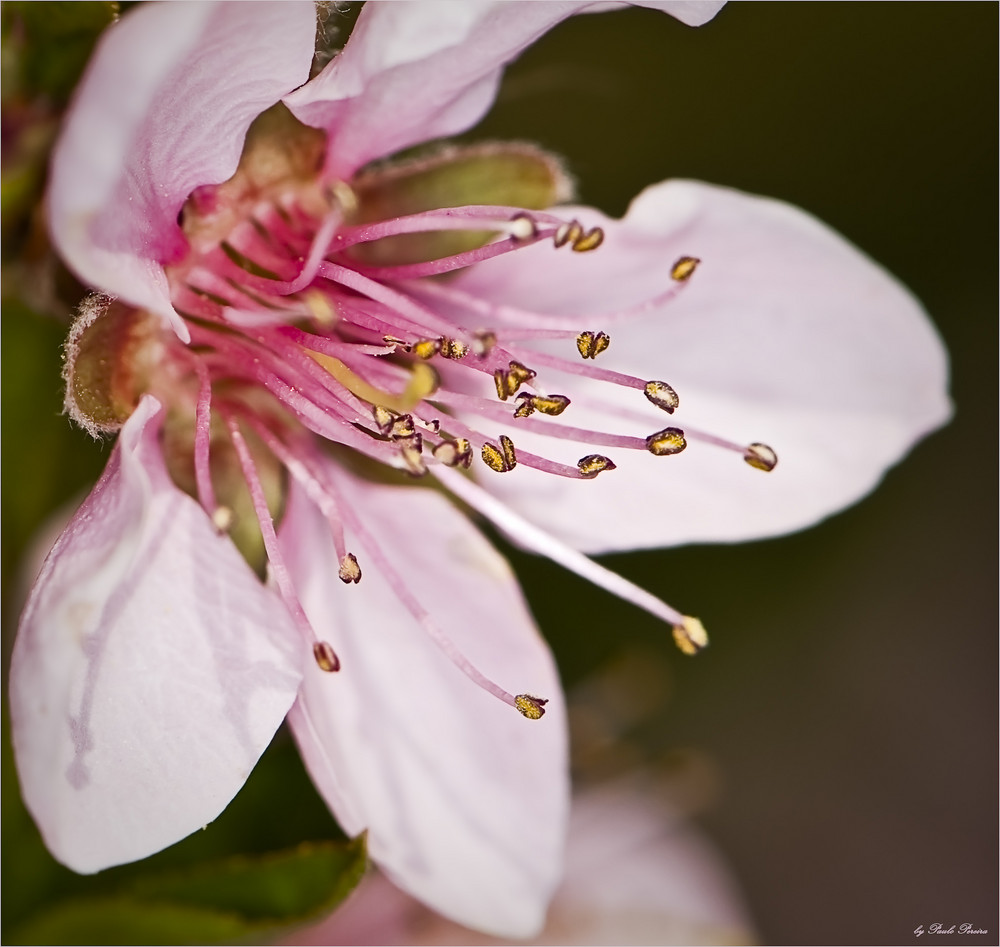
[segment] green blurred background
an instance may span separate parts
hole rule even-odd
[[[494,112],[469,138],[529,139],[566,156],[583,200],[618,215],[644,186],[671,176],[696,178],[783,198],[820,216],[901,278],[925,302],[951,351],[956,420],[920,446],[867,501],[806,533],[745,546],[699,547],[608,557],[607,564],[703,619],[713,635],[712,648],[693,661],[680,657],[657,622],[552,566],[508,549],[540,624],[554,646],[574,707],[580,782],[609,777],[638,765],[657,767],[726,855],[743,886],[762,942],[774,944],[891,944],[915,942],[916,925],[972,923],[989,937],[947,937],[948,943],[997,942],[996,432],[997,374],[997,5],[992,3],[736,3],[697,31],[647,9],[578,17],[555,29],[510,68]],[[108,453],[60,417],[59,351],[64,325],[31,313],[9,249],[23,257],[34,245],[22,220],[16,233],[5,232],[3,347],[3,552],[6,656],[16,618],[15,571],[26,542],[44,517],[95,479]],[[338,836],[284,740],[265,757],[240,801],[208,832],[153,861],[165,870],[195,859],[288,846],[300,839]],[[4,914],[8,925],[66,895],[96,897],[129,882],[129,868],[81,881],[53,865],[18,805],[9,756],[4,771]],[[5,133],[11,112],[5,71]],[[5,145],[5,217],[9,150]]]

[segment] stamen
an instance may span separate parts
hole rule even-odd
[[[751,466],[762,471],[769,472],[774,469],[778,461],[775,451],[767,445],[762,443],[753,443],[748,446],[744,455],[745,462]]]
[[[518,404],[514,413],[514,418],[522,418],[530,416],[536,410],[543,414],[550,416],[558,416],[571,404],[570,399],[563,395],[556,394],[545,396],[525,392],[518,395]]]
[[[681,282],[687,281],[695,271],[701,261],[697,258],[688,256],[681,256],[674,264],[671,270],[671,277],[674,281]]]
[[[545,713],[544,705],[548,703],[548,699],[543,699],[525,694],[515,696],[515,706],[521,714],[529,719],[534,720],[540,719]]]
[[[553,243],[556,248],[560,248],[568,243],[574,243],[583,237],[583,230],[581,225],[578,221],[574,220],[562,224],[558,227],[553,237]]]
[[[432,448],[432,455],[441,463],[450,467],[462,466],[467,469],[471,466],[472,458],[472,451],[470,443],[466,438],[459,437],[453,440],[445,440]]]
[[[329,643],[325,641],[316,641],[313,647],[313,654],[316,662],[320,669],[326,672],[331,673],[339,671],[341,667],[340,660]]]
[[[602,455],[594,454],[590,454],[579,460],[577,465],[583,478],[593,478],[603,471],[616,469],[616,465],[608,458]]]
[[[516,452],[512,441],[505,435],[501,435],[499,439],[500,443],[500,448],[489,442],[484,443],[481,452],[482,460],[496,472],[507,472],[513,469],[517,464]]]
[[[548,558],[596,585],[650,613],[670,625],[683,625],[686,617],[649,592],[599,564],[527,521],[489,493],[461,474],[444,467],[435,467],[432,474],[445,485],[449,491],[492,522],[519,545]]]
[[[700,620],[690,616],[683,616],[682,621],[673,626],[673,635],[676,645],[685,655],[693,656],[708,646],[708,638],[706,630]]]
[[[362,574],[356,555],[348,553],[342,557],[338,573],[340,580],[346,584],[356,584],[360,582]]]
[[[497,369],[493,375],[498,396],[501,400],[505,400],[516,393],[521,385],[530,381],[536,376],[536,372],[528,368],[518,361],[510,361],[507,370]]]
[[[610,337],[602,331],[596,333],[589,331],[585,331],[578,335],[576,341],[577,347],[581,355],[585,359],[593,359],[607,349],[610,344]]]
[[[687,444],[683,431],[679,428],[669,427],[647,437],[646,442],[647,450],[656,456],[664,456],[673,455],[681,452],[686,448]]]
[[[604,231],[599,227],[594,227],[572,242],[572,250],[576,252],[588,252],[597,248],[603,243],[604,237]]]
[[[679,406],[679,397],[671,386],[661,381],[648,381],[644,388],[644,394],[651,403],[670,414]]]

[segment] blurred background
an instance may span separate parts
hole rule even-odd
[[[808,532],[750,545],[697,547],[606,557],[606,564],[702,619],[713,634],[711,648],[695,660],[682,658],[656,621],[546,563],[507,548],[540,625],[552,644],[573,703],[575,765],[581,786],[641,768],[664,775],[673,803],[692,815],[728,860],[744,891],[760,942],[772,944],[891,944],[916,942],[916,926],[972,924],[989,935],[946,937],[948,943],[997,943],[997,226],[997,5],[985,3],[733,3],[697,31],[644,8],[575,18],[554,30],[510,67],[494,112],[466,139],[528,139],[566,157],[584,201],[619,216],[642,187],[669,177],[695,178],[782,198],[819,216],[896,274],[926,305],[951,352],[956,419],[925,442],[864,502]],[[47,145],[101,15],[100,4],[53,4],[46,35],[24,26],[16,4],[4,4],[3,564],[5,661],[17,619],[17,571],[30,538],[49,515],[95,480],[109,451],[61,418],[60,347],[66,324],[53,314],[76,290],[52,272],[33,212]],[[284,738],[277,740],[236,802],[209,831],[141,865],[82,880],[51,862],[19,803],[5,727],[3,890],[6,931],[68,900],[85,920],[88,902],[111,904],[131,878],[237,852],[261,852],[338,834]],[[58,43],[59,64],[31,57],[34,42]],[[114,935],[99,927],[94,941],[112,944]]]

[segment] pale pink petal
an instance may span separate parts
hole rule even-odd
[[[527,517],[582,549],[593,552],[700,541],[739,541],[804,528],[865,496],[919,439],[949,420],[947,355],[930,321],[911,294],[875,263],[811,216],[786,204],[694,182],[673,181],[653,187],[637,197],[623,222],[609,221],[592,211],[572,211],[607,228],[606,242],[595,252],[574,255],[542,244],[466,270],[453,284],[491,300],[578,318],[580,330],[607,329],[612,346],[592,364],[671,384],[680,396],[680,408],[671,416],[648,404],[640,390],[612,387],[544,368],[538,383],[575,399],[558,423],[644,437],[667,426],[703,430],[741,444],[764,441],[777,451],[779,464],[770,474],[749,468],[737,454],[690,438],[685,453],[659,458],[642,451],[598,447],[619,466],[591,481],[565,481],[520,466],[505,475],[482,474],[481,483]],[[670,266],[682,255],[696,256],[704,262],[675,300],[626,323],[602,322],[601,314],[653,298],[670,286]],[[518,447],[572,464],[594,447],[520,433],[514,419],[504,428]],[[580,364],[573,339],[544,346]]]
[[[247,127],[257,115],[307,79],[313,53],[315,18],[313,4],[304,2],[260,3],[156,3],[131,11],[106,32],[79,87],[53,155],[48,203],[49,227],[60,254],[83,281],[138,306],[146,307],[181,325],[173,313],[161,264],[175,260],[186,248],[176,216],[194,187],[223,182],[235,172]]]
[[[217,536],[200,506],[173,486],[166,473],[157,443],[160,407],[147,397],[123,428],[104,475],[57,542],[39,575],[23,614],[11,662],[10,690],[13,737],[23,797],[53,855],[78,872],[91,872],[153,854],[213,820],[239,790],[294,699],[301,676],[302,643],[272,591],[258,581],[227,538]]]
[[[366,163],[416,144],[465,131],[482,117],[494,99],[503,67],[565,17],[591,9],[613,9],[627,4],[598,4],[583,2],[510,3],[491,0],[370,4],[363,9],[347,47],[316,78],[284,100],[301,122],[330,131],[332,144],[327,160],[327,173],[345,180]],[[658,7],[693,25],[709,20],[723,4],[673,2],[643,4]]]
[[[507,564],[460,513],[434,490],[368,484],[340,472],[337,477],[345,503],[362,514],[364,527],[376,538],[398,577],[390,580],[348,528],[349,549],[357,555],[364,575],[358,585],[344,586],[337,579],[338,563],[320,517],[303,497],[294,493],[281,538],[307,612],[319,636],[330,641],[343,663],[337,675],[307,668],[302,693],[288,716],[311,776],[345,830],[353,835],[366,829],[370,856],[405,890],[451,918],[508,937],[529,936],[541,926],[548,900],[560,877],[568,795],[565,714],[558,677],[549,652],[537,632]],[[439,627],[480,670],[513,694],[526,693],[549,699],[544,718],[532,722],[470,681],[439,649],[396,596],[402,583],[424,604]]]

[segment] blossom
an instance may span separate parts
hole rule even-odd
[[[85,428],[120,434],[104,476],[51,551],[23,614],[10,672],[13,732],[24,798],[56,858],[83,872],[150,855],[211,821],[233,797],[286,715],[316,786],[348,833],[367,831],[370,855],[403,889],[455,920],[508,937],[532,933],[559,878],[568,798],[564,714],[557,673],[504,562],[434,482],[491,520],[519,544],[546,554],[665,619],[686,651],[705,645],[701,624],[587,559],[583,553],[701,540],[741,540],[805,527],[865,494],[917,439],[947,419],[945,354],[918,304],[884,272],[816,221],[786,205],[686,181],[650,187],[618,222],[587,208],[559,206],[571,188],[558,162],[531,146],[446,150],[390,165],[376,163],[415,144],[465,131],[489,108],[503,64],[579,4],[369,4],[343,52],[309,82],[315,24],[312,4],[151,4],[128,14],[105,35],[75,100],[53,158],[48,203],[52,239],[77,275],[102,293],[85,304],[67,345],[67,408]],[[717,4],[659,4],[691,24],[710,18]]]

